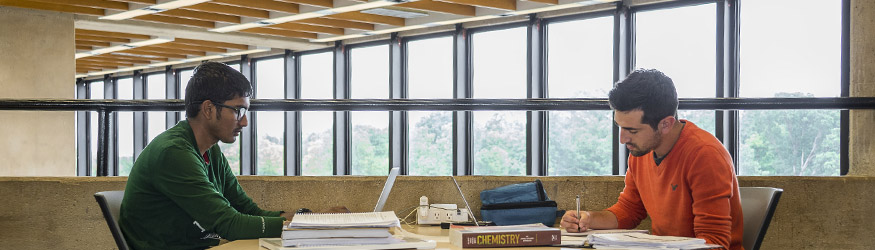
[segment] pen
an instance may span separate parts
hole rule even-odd
[[[580,208],[580,195],[577,195],[576,197],[577,213],[578,218],[579,220],[581,215]]]

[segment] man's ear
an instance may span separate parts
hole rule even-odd
[[[200,115],[206,120],[210,120],[215,116],[214,112],[216,111],[215,107],[210,100],[207,100],[203,102],[202,101],[200,109],[201,107]]]
[[[677,121],[674,116],[668,116],[664,118],[659,122],[658,128],[661,133],[666,134],[670,132],[674,125]]]

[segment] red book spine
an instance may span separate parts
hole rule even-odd
[[[460,241],[463,248],[476,248],[499,247],[534,246],[539,246],[561,244],[561,234],[559,230],[550,230],[548,231],[529,231],[507,232],[462,232]]]

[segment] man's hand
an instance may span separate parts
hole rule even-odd
[[[577,211],[567,211],[563,217],[560,223],[561,227],[565,228],[567,232],[584,232],[590,228],[591,220],[590,212],[582,211],[580,215],[583,218],[578,218]]]
[[[291,221],[294,215],[294,213],[288,213],[284,212],[280,214],[280,216],[285,218],[285,221]]]

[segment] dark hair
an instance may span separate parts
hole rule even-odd
[[[612,109],[618,111],[643,110],[642,123],[648,124],[655,130],[659,122],[667,116],[677,116],[678,99],[676,89],[671,79],[660,71],[653,69],[639,69],[630,73],[627,77],[616,84],[608,94],[609,102]]]
[[[205,62],[195,68],[192,76],[188,83],[184,100],[186,107],[186,117],[194,117],[198,115],[200,110],[200,104],[205,101],[209,100],[215,103],[220,103],[239,97],[250,97],[252,93],[252,88],[248,80],[238,71],[222,63],[214,62]]]

